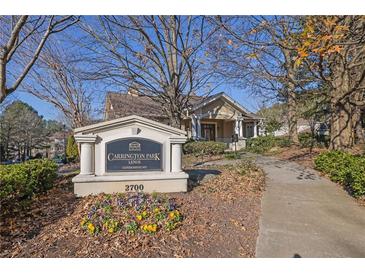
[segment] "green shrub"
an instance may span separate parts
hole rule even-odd
[[[31,160],[24,163],[12,165],[0,165],[0,199],[1,201],[5,200],[31,198],[33,194],[43,192],[51,188],[53,182],[57,176],[56,169],[57,171],[57,165],[53,161],[46,159],[41,160],[37,159],[35,160]]]
[[[312,137],[311,133],[307,132],[302,132],[304,133],[300,133],[298,136],[300,144],[301,147],[306,148],[313,146],[311,145],[315,146],[316,144],[316,139]]]
[[[322,153],[315,158],[315,165],[317,169],[329,175],[330,179],[343,185],[356,197],[365,196],[365,157],[351,155],[351,154],[346,152],[340,151],[330,151]]]
[[[70,135],[67,140],[66,152],[67,160],[67,161],[72,162],[77,160],[79,156],[78,153],[78,147],[76,142],[75,141],[74,136]]]
[[[225,158],[230,160],[235,159],[240,159],[241,157],[242,156],[238,153],[232,152],[227,152],[229,153],[225,153],[224,156]]]
[[[210,155],[216,155],[223,154],[226,146],[225,144],[221,142],[207,141],[197,141],[193,142],[189,142],[185,143],[183,149],[185,154],[194,154],[195,156]]]
[[[265,136],[260,136],[256,138],[251,138],[247,140],[246,146],[246,150],[255,153],[264,153],[275,147],[281,147],[281,148],[285,147],[289,147],[291,145],[291,141],[286,137],[276,137],[272,135],[267,135]]]
[[[276,141],[274,136],[269,135],[267,136],[260,136],[256,138],[251,138],[247,140],[246,146],[246,150],[256,153],[262,153],[266,152],[276,145]]]

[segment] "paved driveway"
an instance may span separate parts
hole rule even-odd
[[[262,201],[262,213],[260,221],[260,227],[256,250],[256,257],[365,257],[365,207],[360,206],[346,193],[334,183],[322,177],[315,171],[292,162],[282,161],[271,157],[255,156],[257,164],[263,168],[267,176],[266,187]]]

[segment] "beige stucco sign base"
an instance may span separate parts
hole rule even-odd
[[[105,193],[115,193],[135,191],[140,191],[149,193],[156,192],[186,192],[188,175],[181,170],[182,150],[182,144],[187,140],[186,132],[139,116],[132,115],[127,117],[99,123],[84,127],[75,129],[75,140],[79,143],[81,148],[80,155],[80,174],[73,178],[74,186],[74,191],[77,196],[84,196],[92,194]],[[149,159],[153,159],[152,156],[159,160],[159,170],[149,170],[148,168],[139,170],[108,170],[109,161],[117,157],[107,153],[107,145],[119,140],[126,141],[132,140],[128,147],[119,148],[128,153],[120,155],[129,155],[129,153],[144,153],[143,148],[143,143],[131,142],[134,140],[145,140],[160,144],[162,149],[158,156],[149,153]]]

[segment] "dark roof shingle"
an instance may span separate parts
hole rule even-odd
[[[158,118],[168,118],[167,114],[164,111],[160,103],[147,96],[143,95],[133,95],[126,93],[121,93],[109,92],[106,99],[111,103],[112,109],[106,109],[106,116],[108,120],[127,116],[132,115],[138,115],[143,117]],[[205,98],[205,97],[193,95],[189,99],[189,105],[195,105],[201,103]]]
[[[138,95],[140,96],[135,96],[125,93],[111,93],[111,92],[107,94],[107,98],[111,103],[112,109],[107,109],[108,115],[108,119],[111,119],[123,117],[131,115],[135,115],[153,117],[167,117],[166,113],[163,110],[159,103],[146,96]]]

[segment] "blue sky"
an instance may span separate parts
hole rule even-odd
[[[22,91],[21,87],[12,94],[8,100],[20,100],[32,106],[41,115],[46,119],[59,119],[61,116],[58,110],[52,105],[26,92]],[[232,86],[227,84],[223,84],[215,90],[215,93],[224,92],[249,110],[255,112],[258,108],[258,99],[253,96],[249,90],[243,87]],[[84,54],[85,50],[81,47],[69,42],[70,37],[78,41],[83,41],[83,35],[78,28],[72,27],[53,41],[67,51],[77,55],[79,53]],[[105,95],[108,91],[120,91],[125,89],[117,86],[112,87],[99,83],[95,83],[87,84],[85,85],[90,88],[90,92],[97,93],[93,102],[93,108],[99,109],[103,107]],[[84,17],[87,21],[92,22],[96,17]]]

